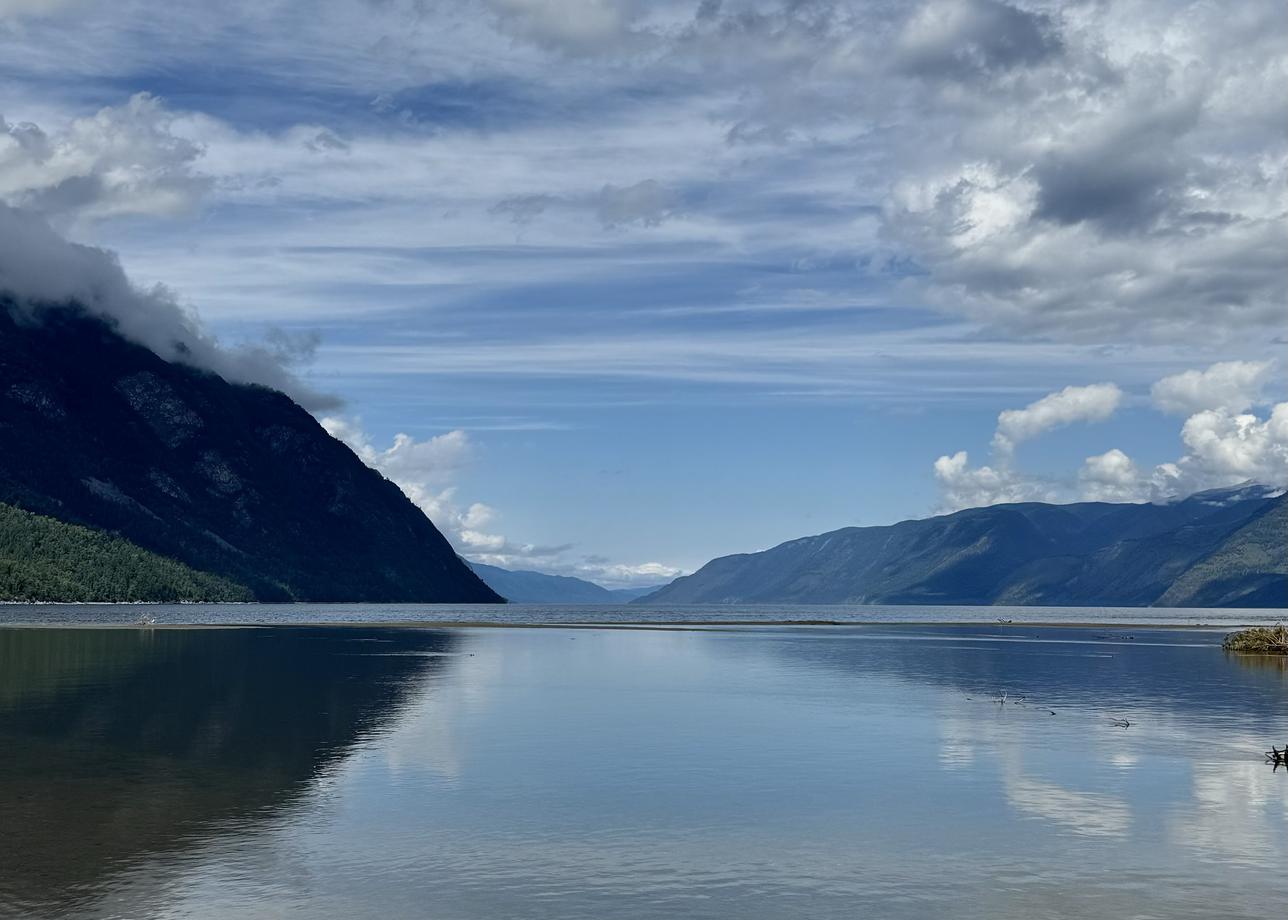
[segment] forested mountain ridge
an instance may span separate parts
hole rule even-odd
[[[39,322],[19,320],[0,302],[0,502],[43,516],[113,534],[145,550],[245,589],[256,600],[495,603],[501,600],[461,560],[424,514],[396,487],[323,430],[315,419],[283,393],[259,386],[230,383],[211,373],[165,359],[117,334],[107,323],[71,308],[43,309]]]
[[[144,550],[118,536],[38,515],[0,503],[0,602],[55,600],[65,602],[173,602],[194,601],[239,602],[253,599],[250,590],[229,580],[190,568],[182,563]]]
[[[1141,606],[1160,605],[1288,607],[1288,498],[1257,486],[1200,494],[1169,505],[1084,503],[1061,505],[1034,503],[989,506],[881,527],[854,527],[791,541],[761,552],[718,558],[637,603],[742,603]]]

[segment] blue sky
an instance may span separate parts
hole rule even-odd
[[[1280,415],[1285,279],[1285,33],[1277,3],[1248,0],[1235,10],[1186,2],[658,2],[543,0],[162,3],[158,0],[0,0],[0,201],[41,218],[68,240],[113,250],[136,287],[163,284],[227,345],[271,337],[310,346],[292,373],[344,402],[315,413],[419,502],[465,555],[498,564],[572,573],[614,584],[660,582],[715,557],[845,525],[885,523],[967,505],[1026,498],[1148,500],[1248,479],[1288,479],[1288,407]]]

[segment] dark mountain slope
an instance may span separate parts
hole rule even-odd
[[[501,599],[463,564],[445,539],[397,487],[362,462],[284,394],[261,387],[231,384],[212,374],[166,360],[122,338],[101,321],[67,309],[45,310],[40,324],[19,323],[0,302],[0,501],[59,520],[115,533],[142,548],[244,586],[261,600],[471,602],[496,602]]]
[[[1267,498],[1265,490],[1248,489],[1203,494],[1169,505],[1085,503],[1062,505],[1034,503],[995,506],[881,527],[849,528],[789,542],[763,552],[722,558],[642,599],[640,603],[818,603],[1082,605],[1146,605],[1163,603],[1254,604],[1274,594],[1268,586],[1283,582],[1285,549],[1273,522],[1283,518],[1285,497]],[[1212,587],[1218,576],[1234,580],[1223,588]]]

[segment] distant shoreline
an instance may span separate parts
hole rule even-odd
[[[1230,621],[1226,623],[1106,622],[1067,622],[1017,621],[1003,624],[992,621],[837,621],[815,620],[707,620],[616,622],[525,622],[396,620],[374,621],[319,621],[309,622],[269,623],[161,623],[149,624],[110,622],[0,622],[0,629],[108,629],[163,630],[355,628],[392,629],[561,629],[639,631],[713,631],[723,628],[885,628],[924,627],[928,628],[989,627],[1001,630],[1030,629],[1093,629],[1118,631],[1151,630],[1226,632],[1260,624]]]

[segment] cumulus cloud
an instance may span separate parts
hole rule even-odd
[[[1100,457],[1088,458],[1081,480],[1085,497],[1117,496],[1114,500],[1170,501],[1200,491],[1251,482],[1274,488],[1288,487],[1288,402],[1273,404],[1264,417],[1246,410],[1259,402],[1273,365],[1269,362],[1220,362],[1204,369],[1193,369],[1161,379],[1150,390],[1155,405],[1164,412],[1187,414],[1179,436],[1185,450],[1177,460],[1159,464],[1152,471],[1141,472],[1125,454],[1115,449]]]
[[[1203,410],[1188,418],[1182,429],[1182,440],[1188,452],[1176,465],[1185,484],[1185,479],[1199,487],[1206,484],[1225,485],[1248,480],[1279,486],[1288,484],[1288,403],[1279,403],[1272,408],[1268,418],[1262,419],[1250,413],[1233,413],[1226,410]]]
[[[1182,340],[1197,334],[1228,337],[1284,322],[1288,264],[1280,255],[1288,240],[1283,191],[1287,164],[1282,136],[1265,128],[1285,114],[1266,73],[1284,74],[1288,60],[1272,4],[1251,3],[1231,18],[1216,7],[1191,7],[1179,18],[1164,4],[1135,4],[1110,11],[1065,5],[1050,17],[995,5],[931,2],[912,15],[898,53],[924,63],[912,95],[941,125],[958,124],[952,147],[921,153],[892,187],[885,204],[883,233],[929,273],[917,286],[932,304],[1019,332],[1097,341],[1136,337]],[[983,45],[966,40],[987,11],[999,23]]]
[[[1084,386],[1070,386],[1047,395],[1020,409],[1005,410],[999,414],[992,442],[994,464],[971,468],[966,451],[939,457],[934,464],[934,474],[941,493],[940,509],[949,511],[1008,502],[1061,500],[1062,490],[1057,486],[1016,470],[1014,453],[1017,445],[1051,430],[1078,422],[1104,421],[1116,411],[1123,398],[1122,391],[1111,382]]]
[[[380,450],[374,446],[359,420],[337,416],[326,416],[319,421],[327,432],[350,447],[367,465],[378,470],[397,483],[414,483],[423,486],[445,486],[468,464],[474,446],[465,431],[455,430],[424,440],[418,440],[404,433],[398,433],[388,448]]]
[[[1054,500],[1055,494],[1050,487],[1032,478],[1019,474],[1008,466],[999,465],[995,467],[986,465],[975,468],[969,467],[969,457],[967,451],[960,451],[953,455],[940,456],[934,463],[934,474],[941,493],[940,506],[944,512],[1003,503]]]
[[[70,242],[57,233],[38,215],[0,203],[0,293],[12,311],[38,322],[45,310],[73,306],[108,321],[120,334],[154,351],[160,357],[209,370],[231,381],[264,385],[287,393],[307,408],[323,408],[336,405],[336,399],[318,394],[299,380],[292,369],[310,358],[315,340],[279,334],[260,344],[227,347],[204,327],[195,313],[182,306],[174,293],[161,285],[141,289],[129,280],[112,251]]]
[[[1249,483],[1280,489],[1288,487],[1288,402],[1273,406],[1267,418],[1220,409],[1205,409],[1190,416],[1183,425],[1180,437],[1186,450],[1179,459],[1157,465],[1152,471],[1143,472],[1122,452],[1115,449],[1100,457],[1088,458],[1080,479],[1083,497],[1094,500],[1166,502],[1184,498],[1197,492]]]
[[[573,544],[538,544],[512,540],[494,529],[500,514],[483,502],[462,503],[455,481],[468,464],[475,448],[467,432],[455,430],[423,440],[398,432],[389,447],[382,449],[374,444],[358,419],[327,415],[319,420],[325,430],[352,449],[362,461],[394,482],[444,534],[460,554],[473,561],[514,569],[530,569],[585,578],[611,586],[648,585],[667,581],[683,573],[679,569],[659,563],[621,564],[599,556],[569,557]]]
[[[174,117],[156,97],[140,92],[122,106],[102,108],[92,116],[73,120],[64,129],[50,133],[30,123],[10,124],[0,115],[0,200],[42,214],[55,221],[90,220],[126,215],[172,216],[191,210],[210,188],[213,180],[195,170],[202,148],[173,132]]]
[[[1230,361],[1215,364],[1204,370],[1190,370],[1158,380],[1151,389],[1152,402],[1165,412],[1189,415],[1205,410],[1224,410],[1232,412],[1241,412],[1259,401],[1263,390],[1270,378],[1272,362]]]
[[[1075,479],[1044,481],[1021,472],[1014,464],[1014,444],[1074,420],[1098,420],[1108,417],[1122,400],[1122,392],[1112,384],[1065,388],[1022,409],[1001,412],[994,440],[995,464],[971,468],[965,451],[943,456],[934,463],[934,475],[941,492],[943,510],[1029,500],[1054,501],[1163,502],[1181,499],[1200,491],[1252,482],[1272,488],[1288,488],[1288,401],[1273,405],[1264,417],[1244,410],[1258,400],[1272,366],[1267,362],[1224,362],[1163,378],[1151,388],[1156,407],[1167,412],[1189,412],[1179,434],[1184,450],[1178,459],[1144,469],[1118,447],[1086,458]]]
[[[397,433],[391,445],[384,449],[377,448],[361,425],[361,420],[336,416],[325,416],[319,422],[329,434],[347,445],[364,463],[380,472],[397,485],[463,553],[489,548],[501,548],[510,544],[503,536],[488,533],[484,530],[496,517],[494,510],[483,503],[459,504],[453,482],[472,456],[473,444],[465,431],[454,430],[422,441],[404,433]]]
[[[1122,450],[1112,449],[1103,454],[1086,458],[1079,474],[1079,481],[1082,499],[1090,501],[1119,502],[1134,502],[1142,500],[1142,476],[1134,463]]]
[[[1106,420],[1115,412],[1122,400],[1122,391],[1111,382],[1085,386],[1070,386],[1042,398],[1021,409],[1003,411],[999,416],[993,443],[995,450],[1005,454],[1011,453],[1017,444],[1050,430],[1077,422],[1092,422]]]

